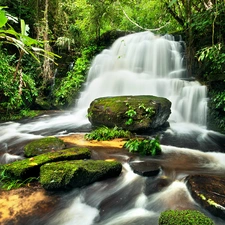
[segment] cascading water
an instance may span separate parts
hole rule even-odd
[[[131,34],[127,36],[118,38],[109,50],[105,50],[95,58],[90,69],[85,87],[78,101],[77,108],[79,109],[83,108],[87,109],[91,101],[98,97],[108,96],[135,95],[154,95],[168,98],[172,103],[172,113],[169,121],[178,122],[185,122],[198,124],[202,126],[206,126],[207,98],[206,86],[202,86],[196,81],[189,81],[185,80],[186,74],[182,64],[182,57],[180,53],[182,49],[182,42],[178,42],[168,35],[162,37],[158,37],[149,32],[142,32],[144,33]]]
[[[154,95],[168,98],[172,103],[172,112],[169,119],[170,127],[166,131],[161,133],[161,139],[163,154],[163,159],[146,159],[153,162],[157,161],[164,169],[156,178],[145,178],[134,174],[127,162],[128,158],[105,153],[106,158],[114,157],[123,162],[123,171],[121,176],[110,181],[102,181],[81,189],[77,189],[65,195],[60,206],[53,214],[44,216],[29,224],[40,224],[51,225],[55,224],[70,225],[123,225],[127,224],[132,225],[156,225],[161,212],[167,209],[179,209],[192,208],[202,210],[200,206],[192,199],[183,180],[188,174],[220,174],[225,172],[224,153],[206,153],[193,149],[200,149],[206,151],[221,151],[224,144],[225,137],[218,133],[206,130],[207,108],[207,89],[196,81],[188,81],[181,54],[183,43],[179,41],[175,41],[172,36],[166,35],[162,37],[156,36],[150,32],[141,32],[119,38],[110,49],[105,50],[93,60],[87,79],[73,112],[50,118],[47,116],[23,123],[11,122],[0,124],[0,150],[3,156],[1,162],[14,160],[8,153],[14,149],[22,148],[27,141],[49,135],[66,135],[70,131],[78,131],[82,127],[90,124],[86,116],[89,105],[95,98],[107,96],[130,95]],[[153,193],[152,187],[160,187],[161,183],[166,187]],[[224,224],[220,220],[214,219],[217,225]]]

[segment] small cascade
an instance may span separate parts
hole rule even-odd
[[[173,122],[179,122],[194,123],[202,126],[206,126],[207,100],[207,91],[205,86],[201,86],[197,81],[187,81],[186,71],[182,64],[183,59],[181,54],[182,48],[182,42],[175,41],[173,37],[169,35],[160,37],[156,36],[150,32],[142,32],[125,36],[117,39],[110,49],[105,50],[94,59],[90,69],[85,87],[78,100],[76,110],[86,109],[84,111],[88,108],[91,101],[98,97],[128,95],[153,95],[168,98],[172,103],[172,113],[170,119]]]

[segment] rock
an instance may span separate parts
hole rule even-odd
[[[48,152],[50,152],[63,149],[65,146],[64,142],[60,139],[56,137],[44,137],[46,138],[39,139],[31,142],[26,145],[25,145],[24,149],[24,153],[26,157],[31,157],[35,156]]]
[[[122,170],[122,164],[116,161],[111,161],[111,162],[100,160],[76,160],[74,161],[66,161],[60,162],[50,163],[43,165],[40,169],[40,182],[43,187],[47,190],[61,190],[73,188],[78,188],[92,183],[96,181],[102,180],[104,179],[118,176]]]
[[[117,126],[125,130],[136,131],[152,130],[161,127],[166,124],[168,118],[171,112],[171,103],[168,99],[154,96],[146,96],[126,96],[108,97],[104,97],[96,99],[91,103],[88,112],[88,118],[93,126],[102,126],[113,127]]]
[[[26,159],[8,164],[3,165],[2,168],[9,175],[13,177],[21,179],[25,179],[31,177],[39,177],[40,167],[43,165],[47,163],[60,161],[65,160],[75,160],[86,159],[90,158],[91,154],[91,152],[86,148],[76,147],[75,147],[55,152],[44,153],[44,154],[27,159]]]
[[[150,162],[144,161],[140,161],[142,162],[130,162],[130,165],[132,169],[135,172],[133,173],[139,174],[139,175],[148,177],[151,176],[155,176],[159,174],[160,170],[160,166],[158,164]]]
[[[159,225],[201,225],[215,225],[215,223],[209,218],[202,213],[196,210],[168,210],[166,211],[161,213],[160,217],[159,218]]]
[[[192,196],[201,206],[207,210],[212,214],[223,219],[225,219],[225,178],[221,177],[202,175],[193,175],[188,177],[187,178],[187,185],[190,192]]]
[[[152,177],[149,177],[147,180],[146,178],[144,193],[147,197],[148,196],[155,193],[162,191],[164,188],[169,186],[173,181],[171,178],[164,176],[160,176],[153,179]]]

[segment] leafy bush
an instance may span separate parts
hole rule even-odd
[[[205,77],[213,76],[217,76],[221,74],[224,74],[225,70],[225,65],[224,67],[225,61],[225,47],[223,44],[219,43],[210,47],[206,47],[201,49],[197,52],[197,56],[199,61],[203,62],[206,69]]]
[[[67,77],[62,80],[59,87],[55,89],[54,94],[55,101],[55,105],[59,107],[65,107],[70,106],[74,104],[74,100],[79,91],[81,87],[81,86],[85,80],[85,76],[90,64],[90,61],[93,56],[97,50],[97,46],[91,46],[87,48],[84,48],[82,51],[81,57],[79,57],[76,61],[74,66],[73,69],[67,72]]]
[[[225,92],[220,91],[216,90],[214,90],[210,92],[210,102],[209,100],[210,115],[213,119],[214,123],[217,125],[220,130],[220,132],[225,133]]]
[[[153,156],[158,155],[161,153],[161,149],[158,136],[157,138],[149,139],[131,139],[126,142],[125,141],[124,147],[128,149],[129,149],[130,152],[136,152],[140,153],[144,155],[151,155]]]
[[[176,210],[168,210],[166,211],[161,213],[159,220],[159,225],[215,225],[213,221],[202,213],[196,210],[180,210],[182,211]]]
[[[85,139],[88,140],[93,140],[102,141],[111,140],[117,138],[130,138],[132,134],[128,131],[124,131],[124,130],[117,128],[119,127],[109,128],[105,126],[104,126],[99,128],[98,128],[93,131],[90,133],[85,135]]]
[[[7,55],[1,48],[0,50],[0,88],[1,86],[0,93],[0,110],[10,114],[20,110],[25,109],[30,105],[31,105],[35,96],[37,96],[37,89],[36,89],[34,80],[27,74],[22,73],[22,82],[19,76],[15,77],[13,75],[15,71],[15,69],[12,65],[13,61],[15,60],[14,56],[10,55]]]

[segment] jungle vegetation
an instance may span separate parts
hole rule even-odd
[[[0,120],[18,115],[26,115],[30,110],[49,109],[63,109],[73,106],[77,94],[86,78],[86,74],[91,60],[95,55],[110,44],[108,39],[116,36],[116,31],[135,32],[149,30],[157,34],[163,34],[167,33],[181,35],[186,44],[186,63],[189,75],[193,76],[208,87],[210,100],[210,117],[221,130],[225,132],[225,77],[224,73],[225,67],[225,2],[221,0],[126,0],[16,0],[0,0]]]

